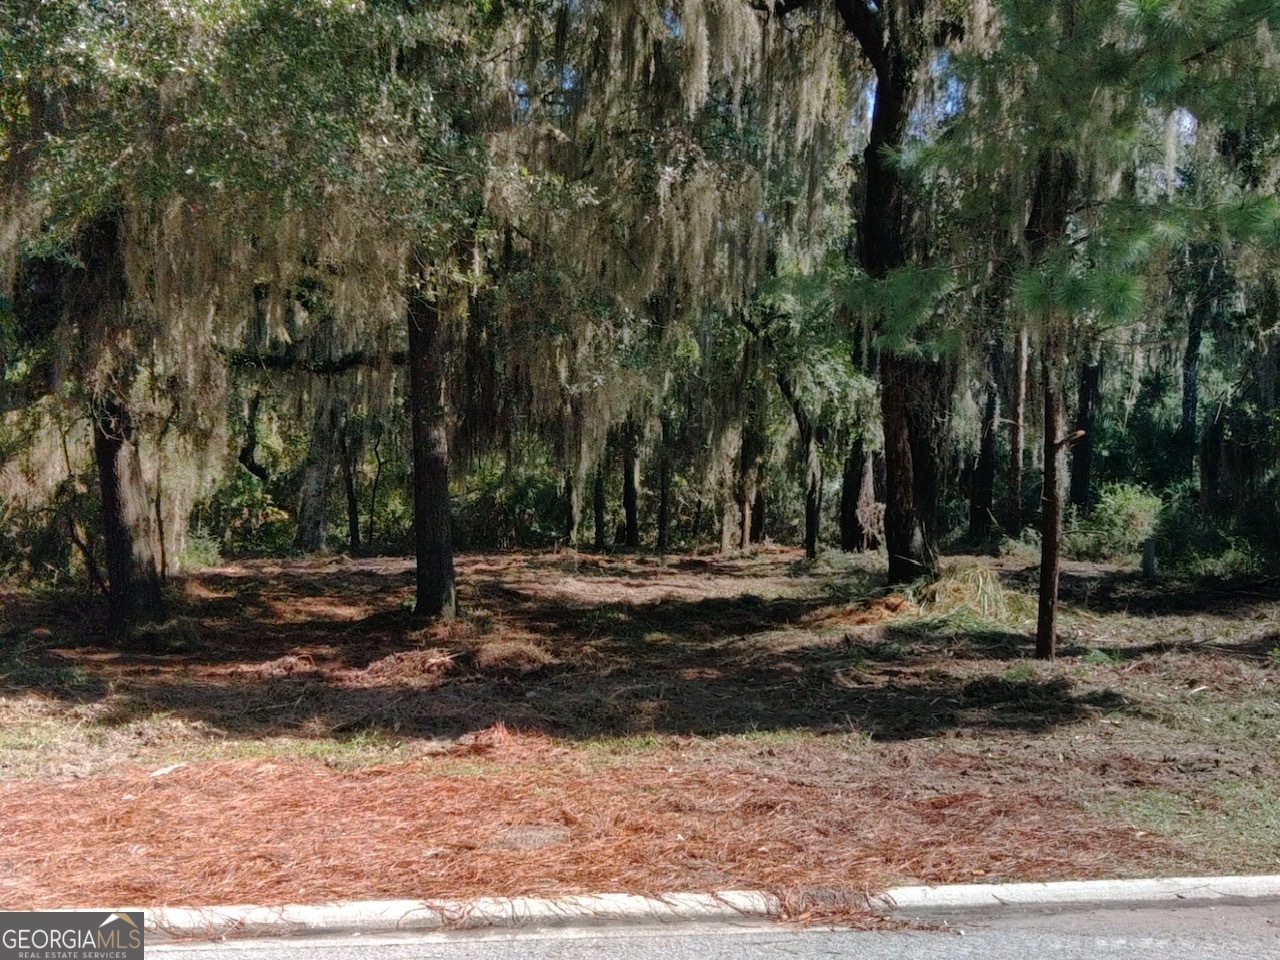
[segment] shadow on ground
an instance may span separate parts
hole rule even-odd
[[[820,615],[836,592],[848,592],[849,575],[797,587],[794,559],[735,564],[694,558],[660,569],[630,561],[586,567],[540,558],[483,557],[466,560],[461,580],[467,615],[457,622],[424,627],[408,611],[413,575],[407,560],[259,564],[191,577],[171,623],[138,637],[148,651],[107,650],[98,634],[70,629],[75,618],[63,609],[42,648],[11,657],[5,684],[70,700],[104,701],[103,723],[118,724],[159,713],[202,722],[239,736],[341,736],[374,730],[409,737],[452,737],[496,724],[576,738],[652,733],[704,735],[789,730],[856,731],[884,741],[988,730],[1042,731],[1104,713],[1137,711],[1114,691],[1078,689],[1063,677],[1014,676],[1005,663],[1028,654],[1029,638],[1001,631],[952,632],[945,624],[882,622],[844,626]],[[874,577],[863,576],[864,597],[871,605]]]

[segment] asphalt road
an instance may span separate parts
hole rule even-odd
[[[929,917],[938,930],[870,933],[791,928],[762,924],[677,925],[646,927],[572,928],[523,932],[495,931],[405,936],[372,936],[227,942],[215,944],[159,944],[148,948],[148,955],[181,960],[210,960],[229,957],[235,960],[575,960],[579,958],[615,958],[619,960],[802,960],[838,957],[862,960],[1097,960],[1104,957],[1143,960],[1280,960],[1280,902],[1218,903],[1211,906],[1190,904],[1174,908],[1111,908],[1065,912],[1004,910],[980,914]]]

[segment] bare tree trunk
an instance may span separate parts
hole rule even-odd
[[[578,527],[580,526],[581,494],[575,489],[574,476],[574,470],[568,470],[565,477],[565,515],[564,538],[567,545],[576,549]]]
[[[791,378],[780,372],[777,376],[780,391],[791,407],[796,421],[804,458],[805,480],[805,510],[804,545],[806,557],[810,559],[816,558],[820,532],[823,477],[821,454],[818,441],[818,430],[795,391]]]
[[[625,532],[624,546],[633,549],[640,547],[638,508],[640,470],[638,452],[638,430],[635,424],[629,421],[624,426],[622,433],[623,453],[623,501]]]
[[[990,378],[987,383],[979,451],[971,485],[969,524],[969,537],[976,541],[984,541],[989,537],[994,525],[994,505],[996,470],[996,449],[1000,418],[999,400],[1003,386],[1003,344],[998,335],[991,342],[989,353],[989,368]]]
[[[749,346],[744,381],[749,394],[743,425],[743,437],[738,468],[738,515],[741,523],[737,546],[746,550],[752,542],[762,542],[764,525],[763,478],[767,447],[764,421],[766,400],[759,373],[761,343],[757,340]]]
[[[742,514],[739,495],[734,491],[727,490],[722,492],[720,553],[727,554],[732,552],[740,547],[742,542]]]
[[[752,500],[751,511],[751,519],[749,531],[749,540],[751,544],[763,543],[765,538],[766,508],[765,489],[763,479],[763,471],[758,471],[755,485],[755,494]]]
[[[262,396],[260,392],[255,392],[248,409],[246,417],[246,438],[238,454],[238,462],[261,482],[266,483],[269,479],[269,474],[266,468],[257,462],[256,457],[258,439],[257,422]]]
[[[415,610],[416,615],[449,619],[456,615],[457,605],[448,488],[448,430],[445,400],[445,340],[438,302],[416,289],[409,297],[408,322],[409,358],[409,412],[412,426],[413,460],[414,518],[417,596]]]
[[[380,428],[373,439],[372,450],[375,460],[375,468],[373,480],[371,484],[369,500],[369,515],[367,528],[366,543],[372,550],[376,541],[376,512],[378,492],[385,463],[381,455],[381,444],[383,436]]]
[[[672,457],[671,444],[671,418],[665,413],[660,416],[659,486],[659,497],[657,521],[657,550],[660,555],[665,555],[669,548],[669,533],[671,502],[671,461]]]
[[[134,368],[130,360],[118,358],[110,378],[117,386],[97,393],[91,400],[94,454],[99,480],[108,590],[108,630],[115,635],[127,631],[136,621],[163,617],[164,601],[160,559],[162,548],[145,480],[127,392]],[[77,239],[76,251],[81,267],[66,274],[68,311],[82,329],[117,336],[129,325],[126,307],[128,289],[118,220],[107,215],[88,225]]]
[[[840,508],[840,549],[846,552],[861,550],[864,538],[858,516],[858,506],[861,496],[862,479],[865,471],[863,445],[861,439],[851,447],[845,458],[842,477]]]
[[[1056,652],[1056,618],[1059,582],[1062,527],[1062,497],[1061,480],[1065,472],[1065,445],[1068,441],[1062,435],[1063,411],[1062,372],[1065,368],[1066,319],[1055,309],[1046,313],[1042,360],[1044,411],[1044,475],[1042,495],[1041,561],[1036,653],[1042,659],[1052,659]],[[1076,180],[1076,163],[1073,155],[1056,147],[1044,147],[1040,152],[1025,232],[1031,262],[1038,265],[1054,245],[1062,243],[1066,235],[1068,212]]]
[[[361,546],[359,504],[356,480],[358,465],[355,461],[355,453],[344,432],[340,439],[344,484],[346,497],[348,528],[348,544],[350,553],[354,556],[360,554]]]
[[[298,525],[294,547],[305,552],[314,552],[324,548],[328,513],[329,494],[338,459],[339,437],[344,404],[329,377],[320,385],[308,455],[303,470],[298,503]]]
[[[823,488],[823,472],[821,459],[816,442],[811,441],[809,445],[808,462],[806,472],[805,523],[804,546],[806,557],[813,559],[817,557],[820,536]]]
[[[1101,398],[1100,393],[1102,366],[1100,358],[1093,358],[1080,364],[1078,372],[1078,388],[1076,428],[1083,434],[1074,442],[1071,451],[1070,488],[1071,503],[1084,515],[1091,513],[1093,508],[1092,473],[1096,425]]]
[[[1029,347],[1029,332],[1024,325],[1018,330],[1016,359],[1015,384],[1010,421],[1010,457],[1007,480],[1008,486],[1005,526],[1009,536],[1016,538],[1022,533],[1024,515],[1022,493],[1025,453],[1025,434],[1026,400],[1028,385]]]
[[[885,439],[884,456],[888,481],[884,524],[889,566],[888,578],[890,583],[904,583],[936,573],[936,553],[917,507],[915,476],[908,405],[911,392],[907,381],[910,376],[908,365],[900,358],[885,351],[881,358],[881,399]]]
[[[108,628],[113,634],[126,630],[137,621],[162,617],[164,610],[162,583],[158,568],[159,541],[144,483],[140,457],[131,416],[125,403],[116,396],[98,399],[94,408],[94,450],[100,483],[105,544],[105,558],[109,588]]]
[[[1044,393],[1044,474],[1042,497],[1041,556],[1036,646],[1036,657],[1043,659],[1053,659],[1056,654],[1056,616],[1060,570],[1062,530],[1062,480],[1065,464],[1065,443],[1062,435],[1063,403],[1056,343],[1046,343],[1042,366]]]
[[[1216,247],[1194,248],[1194,256],[1208,260],[1208,265],[1200,269],[1192,269],[1197,281],[1191,291],[1192,301],[1188,316],[1188,336],[1183,358],[1181,411],[1178,441],[1181,474],[1189,478],[1195,474],[1199,396],[1199,369],[1203,332],[1212,315],[1216,296],[1221,279],[1221,271]]]
[[[593,488],[594,538],[594,546],[596,550],[604,550],[607,543],[606,516],[606,487],[605,464],[598,465],[595,474]]]

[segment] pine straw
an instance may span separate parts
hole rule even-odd
[[[632,757],[609,757],[499,727],[468,738],[447,756],[348,772],[305,761],[216,761],[150,773],[141,768],[75,782],[0,782],[0,818],[9,839],[0,864],[0,905],[10,910],[78,906],[316,902],[341,899],[436,898],[624,892],[656,895],[683,890],[761,889],[779,894],[795,915],[867,919],[865,894],[900,880],[939,883],[975,880],[1085,878],[1133,871],[1162,854],[1159,842],[1090,816],[1047,780],[1035,787],[993,785],[975,777],[972,787],[956,790],[955,756],[930,764],[907,752],[858,754],[788,748],[785,762],[768,751],[713,753],[700,740]],[[936,776],[946,791],[930,788]]]

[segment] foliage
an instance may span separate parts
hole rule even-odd
[[[1185,484],[1173,490],[1169,501],[1162,510],[1154,532],[1161,569],[1175,576],[1225,578],[1258,574],[1267,568],[1266,557],[1256,544],[1256,533],[1229,519],[1215,521],[1202,510],[1197,489]]]
[[[205,503],[198,505],[193,514],[193,527],[199,537],[206,538],[216,535],[221,541],[221,551],[230,556],[245,555],[286,555],[291,551],[295,525],[289,514],[278,506],[260,479],[238,465]]]
[[[1141,550],[1144,542],[1155,534],[1163,506],[1160,498],[1137,485],[1117,483],[1103,486],[1096,504],[1088,515],[1074,514],[1067,519],[1066,551],[1071,557],[1084,560],[1109,560],[1125,557]]]
[[[567,510],[560,481],[553,474],[546,460],[535,460],[511,467],[490,458],[487,463],[469,473],[464,483],[458,484],[452,501],[455,541],[458,547],[465,550],[523,547],[547,547],[565,540],[567,528]]]

